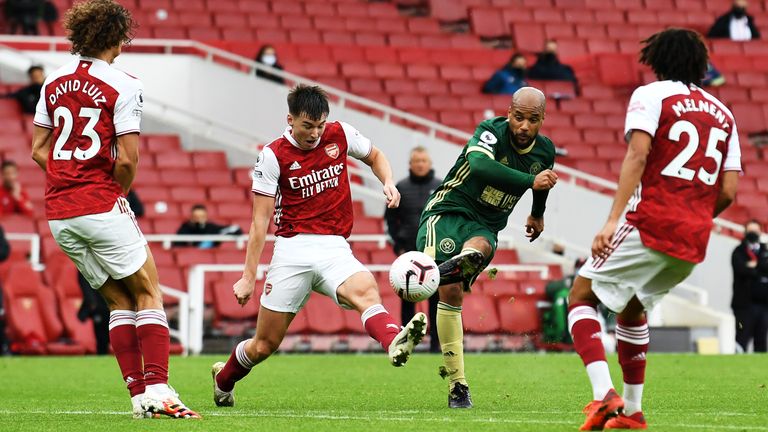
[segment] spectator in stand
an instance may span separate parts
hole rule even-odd
[[[53,2],[49,0],[45,0],[42,7],[42,15],[41,13],[42,21],[44,22],[49,36],[54,36],[55,32],[54,27],[59,19],[59,12],[57,6]]]
[[[45,79],[44,71],[42,67],[37,65],[33,65],[28,69],[27,74],[30,81],[28,85],[14,92],[5,95],[4,97],[13,98],[18,101],[23,112],[27,114],[34,114],[41,93],[41,89]]]
[[[707,34],[707,38],[729,38],[734,41],[746,41],[760,38],[760,33],[755,24],[753,16],[747,14],[748,0],[734,0],[732,8],[729,12],[717,18]]]
[[[203,204],[197,204],[192,207],[189,220],[183,223],[177,231],[178,235],[239,235],[243,233],[239,226],[233,225],[226,226],[217,224],[209,221],[207,209]],[[208,241],[202,241],[200,242],[175,242],[174,246],[193,246],[202,249],[206,249],[218,246],[218,242]]]
[[[43,0],[7,0],[5,3],[5,14],[10,26],[9,33],[15,35],[20,26],[23,35],[39,35],[38,24],[42,14]]]
[[[419,146],[411,150],[409,165],[409,176],[397,183],[396,187],[401,195],[400,205],[396,208],[387,208],[385,212],[385,218],[389,235],[393,243],[393,249],[396,255],[417,250],[416,241],[421,214],[428,198],[441,183],[441,179],[435,177],[430,156],[425,148]],[[437,332],[436,319],[438,299],[438,295],[434,294],[429,300],[430,328],[430,352],[441,352]],[[402,301],[401,316],[401,322],[407,323],[415,313],[415,304],[407,301]]]
[[[21,214],[27,216],[33,216],[33,206],[27,194],[23,189],[18,179],[18,169],[16,163],[6,159],[0,166],[2,173],[2,187],[0,187],[0,216],[12,214]]]
[[[553,40],[546,40],[543,52],[538,54],[536,63],[528,70],[528,78],[532,80],[549,80],[570,81],[576,84],[577,80],[573,69],[569,66],[561,63],[558,57],[557,46],[557,42]]]
[[[0,286],[0,355],[6,355],[10,353],[8,344],[5,338],[5,312],[3,304],[3,291]],[[6,260],[10,254],[10,246],[6,239],[4,231],[0,225],[0,263]]]
[[[263,45],[259,50],[255,60],[258,63],[272,67],[276,69],[283,70],[283,66],[279,64],[276,51],[274,47],[270,45]],[[279,84],[284,84],[285,80],[281,77],[265,71],[257,69],[256,72],[256,76],[265,79],[272,81]]]
[[[736,321],[736,340],[738,345],[737,349],[747,352],[750,341],[754,340],[754,352],[766,352],[768,333],[768,248],[765,243],[761,241],[762,232],[760,223],[756,220],[751,220],[745,226],[745,236],[741,244],[735,248],[732,254],[733,282],[733,295],[731,305]]]
[[[512,94],[521,88],[529,85],[525,79],[527,71],[527,62],[526,57],[519,53],[513,54],[508,63],[494,73],[488,81],[484,85],[482,91],[487,94]]]
[[[136,218],[142,218],[145,212],[143,204],[135,190],[131,189],[127,195],[126,198],[132,211],[133,211]]]

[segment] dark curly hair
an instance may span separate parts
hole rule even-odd
[[[641,42],[645,45],[640,51],[640,62],[650,67],[659,79],[666,80],[680,81],[688,85],[693,84],[700,85],[707,69],[708,61],[708,50],[700,34],[693,30],[677,28],[670,28],[657,33]]]
[[[68,33],[67,37],[72,43],[71,53],[91,57],[122,44],[130,43],[137,25],[127,8],[112,0],[88,0],[75,4],[64,16],[64,26]]]

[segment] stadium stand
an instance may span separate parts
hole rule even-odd
[[[286,70],[456,128],[471,131],[488,110],[505,113],[509,97],[482,95],[481,84],[516,49],[531,57],[548,37],[558,41],[563,62],[573,65],[582,84],[577,95],[569,82],[531,82],[551,96],[544,132],[569,153],[563,163],[602,177],[615,178],[624,152],[612,145],[621,140],[624,110],[632,87],[651,80],[653,74],[637,65],[638,40],[666,26],[688,26],[703,31],[721,11],[723,2],[710,0],[512,0],[404,0],[385,2],[354,0],[304,0],[288,2],[273,0],[122,0],[142,25],[136,37],[196,39],[252,59],[261,43],[273,43]],[[144,135],[141,141],[142,163],[135,187],[145,204],[146,216],[140,223],[144,233],[173,233],[193,203],[205,201],[212,219],[248,228],[250,169],[229,169],[224,152],[186,151],[176,135]],[[45,177],[28,158],[31,121],[12,100],[0,100],[0,150],[5,158],[15,158],[38,211],[36,222],[7,217],[0,221],[7,231],[40,233],[47,268],[44,277],[56,292],[60,318],[39,303],[39,295],[28,288],[43,282],[17,267],[25,251],[20,250],[6,267],[3,288],[9,298],[9,310],[27,305],[33,318],[13,325],[18,338],[33,331],[46,341],[40,352],[69,352],[55,343],[65,333],[74,340],[78,351],[91,349],[82,327],[62,318],[74,308],[78,296],[68,283],[59,283],[56,274],[68,265],[52,240],[41,212]],[[728,83],[710,91],[732,107],[740,126],[745,173],[736,203],[724,215],[735,221],[766,217],[768,172],[757,167],[766,161],[762,149],[748,144],[750,135],[765,132],[768,115],[768,41],[741,43],[718,40],[710,43],[712,58]],[[480,280],[466,307],[490,308],[490,315],[466,320],[468,334],[495,331],[513,335],[531,335],[539,331],[537,302],[542,299],[544,282],[536,275],[502,274],[498,280]],[[212,332],[228,336],[240,335],[250,327],[258,311],[254,302],[244,310],[232,302],[229,276],[213,273],[207,280],[206,303],[212,310]],[[188,266],[198,263],[241,263],[243,253],[224,244],[219,250],[166,249],[153,245],[162,283],[185,291]],[[297,316],[289,332],[301,343],[310,334],[359,334],[359,321],[321,298],[312,298],[311,307]],[[394,257],[390,251],[366,242],[351,245],[359,259],[370,264],[389,264]],[[382,219],[364,215],[358,202],[354,234],[383,234]],[[384,276],[377,275],[388,308],[398,317],[397,303]],[[751,5],[759,25],[768,24],[766,1]],[[499,250],[497,263],[519,263],[515,250]],[[25,286],[9,279],[10,271],[34,282]],[[507,348],[520,348],[519,337],[500,342]],[[72,2],[56,0],[59,10],[65,10]],[[551,268],[552,277],[563,276],[560,268]],[[0,85],[10,91],[14,85]]]

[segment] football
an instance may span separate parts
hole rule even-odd
[[[438,267],[434,260],[424,253],[416,251],[411,251],[399,256],[393,263],[390,269],[389,276],[390,283],[396,294],[402,299],[411,302],[419,302],[427,299],[438,289],[440,277]]]

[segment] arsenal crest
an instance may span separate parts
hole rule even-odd
[[[337,144],[333,143],[326,146],[325,149],[326,154],[333,159],[336,159],[339,155],[339,148]]]
[[[264,293],[265,295],[269,295],[271,293],[272,289],[272,284],[270,283],[266,283],[264,289]]]

